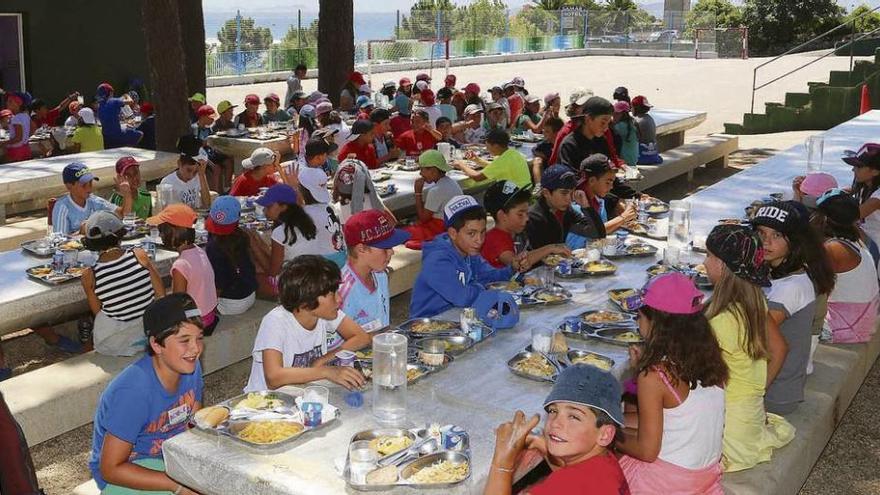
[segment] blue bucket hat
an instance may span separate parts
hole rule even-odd
[[[486,290],[479,295],[474,304],[475,313],[482,322],[493,329],[506,329],[515,326],[519,320],[519,309],[512,294],[506,291]]]
[[[568,402],[583,405],[601,410],[608,414],[621,428],[624,423],[621,401],[622,391],[621,386],[617,379],[610,373],[586,364],[577,364],[566,368],[559,374],[551,391],[545,400],[544,405],[545,411],[549,405],[558,402]]]

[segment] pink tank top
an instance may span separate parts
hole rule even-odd
[[[187,292],[196,303],[203,318],[209,317],[206,325],[213,321],[212,311],[217,307],[217,298],[213,268],[204,250],[196,246],[181,252],[179,256],[172,265],[172,271],[179,271],[187,281]]]

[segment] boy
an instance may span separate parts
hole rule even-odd
[[[343,313],[349,316],[367,332],[374,332],[390,325],[390,297],[386,270],[393,254],[393,248],[406,242],[410,236],[406,231],[395,228],[395,220],[381,210],[365,210],[350,217],[344,226],[344,235],[348,249],[348,259],[341,272],[341,281],[338,293]],[[342,338],[334,331],[328,335],[328,349],[334,349],[343,343]]]
[[[482,121],[484,110],[480,104],[470,104],[464,108],[462,113],[463,117],[462,121],[453,124],[452,129],[453,135],[459,142],[467,144],[480,144],[485,138],[486,132],[482,125]]]
[[[378,160],[374,144],[374,124],[369,120],[357,120],[351,125],[350,133],[346,139],[346,143],[342,146],[338,154],[338,159],[341,162],[353,155],[370,169],[375,169],[379,167]]]
[[[429,114],[426,110],[420,108],[412,111],[411,122],[412,126],[411,129],[401,134],[396,141],[397,145],[406,156],[416,157],[425,151],[434,148],[438,140],[442,137],[439,132],[431,127],[431,122]]]
[[[275,152],[268,148],[261,147],[254,150],[249,158],[242,160],[243,173],[236,178],[229,193],[232,196],[255,196],[259,194],[259,190],[263,187],[269,188],[279,182],[273,172],[278,172],[283,182],[289,183],[284,167],[278,166],[278,157]]]
[[[448,118],[444,116],[439,118],[438,118],[436,123],[437,131],[441,134],[441,138],[438,141],[438,143],[447,143],[456,149],[460,149],[462,144],[453,138],[453,122]]]
[[[262,115],[258,113],[260,102],[259,97],[255,94],[248,94],[245,98],[244,102],[245,106],[245,110],[240,113],[236,116],[234,121],[236,126],[243,125],[247,128],[253,127],[257,127],[266,123]]]
[[[207,139],[216,132],[215,127],[215,109],[209,105],[202,105],[197,111],[197,121],[192,126],[193,134],[199,141],[202,147],[207,155],[208,161],[207,165],[211,172],[209,181],[211,190],[221,192],[231,182],[234,166],[232,157],[217,151],[207,144]],[[228,108],[227,113],[231,114]]]
[[[139,164],[136,159],[130,156],[125,156],[117,160],[115,167],[117,175],[123,177],[129,185],[130,194],[132,197],[132,210],[139,218],[144,219],[152,215],[152,198],[149,192],[144,188],[140,188],[141,183],[141,179],[139,171]],[[118,206],[123,206],[125,198],[115,192],[110,195],[109,201]]]
[[[301,384],[326,379],[350,389],[360,388],[365,382],[364,376],[352,367],[328,366],[339,350],[358,350],[370,344],[370,337],[358,324],[339,309],[338,293],[341,275],[336,264],[322,256],[312,255],[301,255],[286,263],[278,278],[280,305],[269,312],[262,320],[252,353],[253,360],[251,372],[245,392],[252,392],[278,388],[290,384]],[[327,349],[327,337],[330,332],[337,332],[345,342],[332,351]]]
[[[440,111],[442,116],[447,118],[451,122],[458,121],[458,115],[457,110],[451,103],[454,91],[454,88],[444,87],[437,91],[436,95],[439,102],[436,106]],[[439,129],[439,122],[437,125]]]
[[[563,244],[548,244],[535,250],[527,251],[527,239],[522,239],[527,225],[531,195],[531,190],[519,188],[511,181],[499,181],[490,186],[484,196],[484,205],[495,220],[495,227],[488,232],[480,253],[486,261],[495,268],[501,268],[505,266],[514,266],[524,272],[550,254],[571,255],[570,250]],[[520,243],[520,249],[516,249],[514,238]]]
[[[549,161],[557,135],[564,125],[563,121],[557,116],[545,118],[543,133],[543,139],[535,147],[533,151],[532,171],[533,177],[536,181],[540,178],[543,171],[552,164]]]
[[[374,145],[379,165],[394,161],[398,159],[400,154],[400,150],[395,144],[390,125],[391,113],[386,109],[382,108],[378,108],[371,111],[369,119],[374,125]]]
[[[118,206],[103,198],[92,194],[93,182],[98,180],[83,162],[73,162],[63,169],[62,178],[68,194],[57,199],[52,211],[52,224],[53,232],[65,234],[72,234],[83,233],[83,228],[88,218],[93,212],[103,210],[112,212],[121,218],[132,211],[132,200],[129,183],[121,176],[117,176],[115,180],[118,194],[124,198],[122,206]]]
[[[194,136],[190,134],[181,137],[178,141],[177,146],[179,154],[178,163],[178,169],[162,179],[160,184],[171,184],[175,202],[183,203],[194,209],[208,208],[211,202],[209,189],[206,175],[207,157],[201,149],[201,142]]]
[[[444,208],[444,219],[447,230],[445,234],[424,245],[422,260],[423,267],[431,267],[420,272],[413,286],[410,314],[412,318],[432,317],[449,309],[469,307],[485,289],[484,284],[496,281],[509,280],[514,272],[510,267],[495,270],[479,255],[486,232],[486,211],[472,196],[462,195],[450,199]]]
[[[462,189],[456,181],[446,176],[446,173],[452,169],[447,163],[442,154],[436,150],[428,150],[419,157],[420,177],[415,181],[414,188],[417,223],[406,228],[413,238],[405,245],[411,249],[421,249],[423,242],[431,240],[444,231],[445,225],[443,221],[443,209],[450,199],[463,194]],[[426,191],[425,184],[430,184]]]
[[[303,95],[302,88],[302,80],[306,78],[307,68],[305,64],[300,63],[295,68],[292,74],[287,78],[287,90],[285,96],[284,106],[287,108],[293,105],[293,98],[295,94],[299,93]]]
[[[227,100],[223,100],[218,104],[216,109],[218,116],[212,127],[213,133],[234,129],[235,127],[233,112],[237,105],[233,105]]]
[[[572,208],[572,193],[577,184],[576,174],[564,165],[554,165],[545,170],[541,177],[541,196],[535,204],[530,208],[526,228],[528,240],[532,249],[537,249],[548,245],[564,243],[569,233],[574,232],[584,237],[597,238],[596,233],[588,230],[589,224],[584,223],[581,217]]]
[[[509,147],[510,137],[506,131],[501,129],[494,129],[488,132],[486,140],[487,150],[495,157],[490,163],[471,152],[466,155],[467,159],[475,162],[484,167],[482,171],[477,171],[461,161],[457,163],[459,169],[470,178],[476,181],[495,180],[509,180],[515,183],[517,187],[524,188],[531,184],[531,173],[525,157],[516,150]]]
[[[593,226],[592,230],[597,233],[598,238],[602,238],[635,220],[637,215],[635,207],[631,204],[626,206],[615,196],[611,192],[614,187],[616,172],[607,157],[601,154],[595,154],[586,158],[581,162],[580,167],[583,175],[583,179],[578,186],[578,203],[585,218]]]
[[[526,458],[530,452],[535,452],[544,458],[551,471],[548,476],[526,490],[529,495],[569,494],[614,495],[630,495],[629,486],[615,456],[608,450],[623,429],[623,414],[620,404],[621,387],[617,380],[609,373],[588,365],[579,364],[566,369],[561,373],[544,403],[547,418],[541,437],[529,434],[541,421],[537,414],[527,421],[521,411],[516,412],[513,421],[500,425],[496,431],[496,445],[484,495],[508,495],[512,493],[512,485],[518,459],[526,448]]]
[[[278,95],[274,93],[269,93],[263,100],[266,109],[263,114],[263,121],[267,123],[270,122],[286,122],[292,119],[289,113],[280,106],[280,99]]]
[[[195,493],[167,476],[162,456],[162,443],[186,430],[189,417],[201,408],[203,387],[202,371],[199,358],[203,350],[203,328],[197,305],[187,293],[174,293],[152,302],[145,310],[143,318],[144,332],[148,339],[147,354],[130,365],[111,381],[101,396],[94,420],[92,447],[89,467],[99,489],[106,493],[164,493],[191,494]]]

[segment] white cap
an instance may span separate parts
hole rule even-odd
[[[480,105],[476,104],[471,104],[464,108],[463,115],[467,116],[479,113],[483,113],[483,109]]]
[[[415,83],[415,87],[420,91],[424,90],[429,88],[429,85],[427,81],[423,80],[420,80]]]
[[[466,211],[481,207],[480,203],[474,198],[468,195],[458,195],[450,199],[444,207],[444,219],[447,226],[451,225],[455,220],[459,216]]]
[[[95,116],[93,110],[88,107],[84,107],[79,110],[79,116],[84,123],[93,125],[96,124]]]
[[[387,88],[396,87],[396,81],[392,80],[388,80],[383,83],[383,89]]]
[[[320,168],[300,166],[298,176],[300,184],[311,194],[314,199],[320,203],[330,203],[330,195],[327,188],[328,178],[325,172]]]
[[[254,150],[249,158],[242,160],[242,168],[246,170],[252,170],[261,166],[273,164],[276,156],[274,151],[265,147],[261,147]]]

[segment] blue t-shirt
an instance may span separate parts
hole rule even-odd
[[[151,356],[146,355],[123,370],[107,387],[101,396],[94,420],[92,448],[89,461],[89,467],[98,487],[103,490],[107,484],[100,474],[100,459],[105,434],[109,432],[114,436],[132,445],[131,461],[147,458],[162,458],[162,442],[186,430],[188,421],[197,406],[202,401],[203,383],[201,364],[197,361],[194,373],[187,375],[181,375],[177,392],[169,393],[162,386],[153,367]]]
[[[122,108],[125,104],[121,98],[109,98],[100,104],[98,111],[98,118],[101,124],[104,137],[106,141],[109,135],[110,138],[116,138],[122,135],[122,131],[119,116]]]
[[[341,271],[341,280],[338,292],[340,299],[342,311],[368,332],[375,331],[390,325],[390,302],[388,282],[388,276],[386,272],[373,272],[372,274],[375,290],[371,292],[347,262]],[[328,333],[328,344],[327,349],[331,350],[342,343],[343,339],[335,332]]]
[[[53,232],[66,234],[77,233],[80,228],[82,223],[86,221],[92,213],[103,210],[115,212],[118,206],[99,196],[93,194],[88,197],[84,207],[79,206],[71,199],[69,193],[57,199],[52,212],[52,222]]]
[[[394,99],[394,106],[397,106],[399,115],[411,115],[411,101],[409,97],[401,93],[397,93]]]

